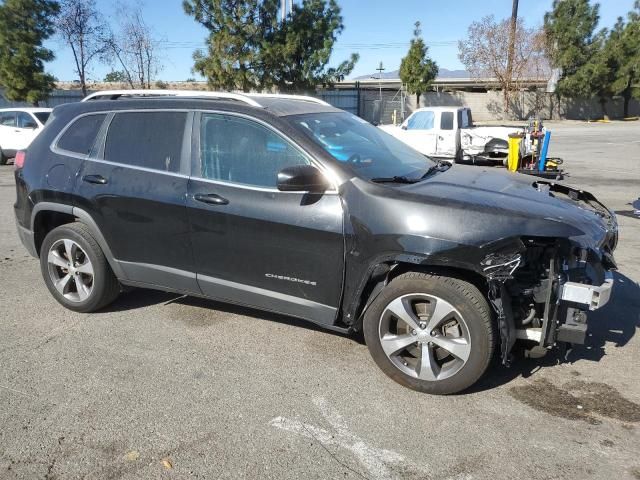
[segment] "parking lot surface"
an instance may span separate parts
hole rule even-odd
[[[619,214],[620,241],[616,256],[619,266],[612,302],[593,314],[588,344],[574,348],[565,357],[555,352],[540,360],[518,359],[510,369],[495,364],[485,378],[468,393],[446,397],[427,396],[396,385],[377,368],[361,340],[324,331],[298,320],[209,301],[144,290],[132,290],[103,312],[88,315],[69,312],[54,301],[42,281],[37,260],[29,257],[17,238],[13,216],[15,193],[12,166],[0,167],[0,479],[40,479],[193,478],[506,479],[523,478],[640,479],[640,285],[640,219],[630,215],[630,202],[640,197],[640,122],[604,124],[552,123],[551,155],[565,159],[566,182],[590,191]]]

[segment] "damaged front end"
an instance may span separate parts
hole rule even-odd
[[[481,266],[488,282],[488,297],[497,315],[501,342],[502,363],[508,364],[511,350],[517,339],[535,343],[527,352],[529,356],[540,357],[558,343],[583,344],[586,337],[588,312],[601,308],[610,300],[613,284],[613,271],[616,267],[612,254],[617,242],[617,228],[608,231],[596,249],[584,245],[574,239],[560,238],[528,237],[520,238],[498,253],[491,253],[482,260]]]

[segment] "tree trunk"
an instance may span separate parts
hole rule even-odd
[[[505,85],[503,91],[503,110],[504,118],[507,119],[509,118],[509,90],[510,86],[509,85]]]
[[[603,119],[605,120],[609,120],[609,116],[608,115],[606,106],[607,102],[607,99],[602,97],[600,98],[600,102],[603,114]]]
[[[420,92],[416,93],[416,108],[421,108],[420,101],[421,94],[419,93]]]
[[[623,94],[622,92],[624,102],[623,107],[623,117],[625,118],[629,117],[629,105],[632,95],[631,81],[629,81],[627,86],[623,92]]]

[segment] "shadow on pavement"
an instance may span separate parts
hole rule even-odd
[[[545,357],[537,359],[524,358],[524,345],[517,344],[513,352],[514,359],[510,367],[503,367],[498,360],[497,355],[487,373],[479,382],[462,394],[469,394],[486,390],[508,383],[518,377],[529,378],[544,368],[565,363],[574,363],[586,360],[591,361],[599,361],[605,354],[605,344],[613,344],[614,348],[624,347],[635,334],[640,325],[640,288],[637,283],[620,273],[616,273],[613,295],[609,303],[600,310],[590,312],[588,336],[585,345],[575,345],[569,351],[559,347],[549,351]],[[364,345],[364,340],[361,333],[349,335],[329,330],[310,322],[280,314],[202,298],[150,290],[135,289],[122,294],[118,300],[104,311],[125,311],[163,303],[167,304],[174,303],[198,308],[244,316],[350,338],[354,341]],[[216,320],[212,315],[211,324],[215,324]]]
[[[571,364],[583,361],[599,361],[605,354],[605,344],[613,344],[614,349],[625,346],[635,334],[640,325],[640,288],[637,283],[620,273],[616,273],[613,293],[610,301],[604,308],[589,313],[589,327],[588,336],[584,345],[576,345],[568,351],[561,348],[556,348],[548,352],[545,357],[538,359],[524,358],[524,346],[517,344],[514,350],[514,360],[510,367],[504,367],[496,360],[485,376],[479,382],[464,393],[468,394],[490,389],[505,384],[518,377],[529,378],[545,367],[562,364]]]

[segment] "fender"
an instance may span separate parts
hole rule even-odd
[[[112,270],[118,279],[128,279],[119,263],[115,259],[109,246],[96,223],[88,212],[82,209],[70,205],[51,202],[39,202],[33,208],[31,216],[31,231],[35,231],[35,223],[37,215],[42,212],[51,211],[72,215],[88,227],[102,250]]]

